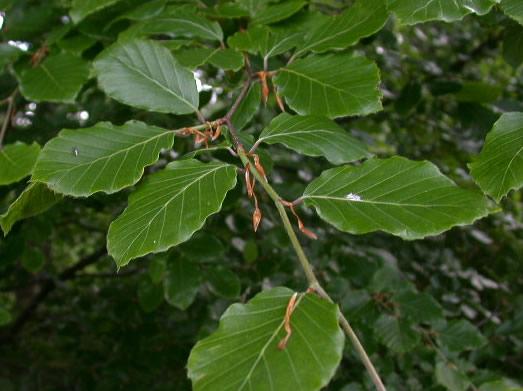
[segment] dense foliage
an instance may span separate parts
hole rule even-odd
[[[47,0],[0,0],[2,19],[0,51],[0,226],[5,236],[0,239],[0,390],[321,390],[447,390],[513,391],[523,389],[523,280],[521,276],[523,245],[523,94],[523,2],[519,0]]]

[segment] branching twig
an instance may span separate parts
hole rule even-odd
[[[238,108],[249,89],[252,82],[252,78],[249,72],[249,76],[246,81],[238,98],[233,105],[231,109],[223,119],[229,128],[237,153],[243,164],[246,170],[250,170],[252,174],[261,185],[273,201],[279,213],[285,229],[308,281],[310,287],[328,301],[333,302],[333,301],[320,284],[314,272],[313,268],[304,251],[296,235],[282,202],[282,198],[266,180],[262,176],[249,159],[248,154],[245,150],[243,145],[239,139],[235,128],[231,121],[231,117]],[[339,316],[339,321],[342,328],[351,341],[359,355],[373,383],[378,391],[387,391],[379,375],[362,345],[345,316],[340,311]]]

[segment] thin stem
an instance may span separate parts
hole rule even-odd
[[[238,137],[237,131],[231,120],[232,117],[247,94],[253,80],[248,70],[248,75],[240,94],[227,114],[219,121],[227,124],[237,153],[245,168],[250,170],[252,174],[264,189],[273,201],[279,213],[285,229],[308,281],[310,288],[312,288],[328,301],[333,302],[333,300],[321,286],[314,272],[313,268],[304,251],[289,219],[281,198],[275,190],[257,170],[250,160],[243,145]],[[351,341],[359,355],[373,383],[378,391],[387,391],[376,370],[362,345],[347,319],[340,311],[339,314],[339,321],[342,328]],[[299,204],[299,199],[294,202]]]
[[[235,114],[244,98],[245,98],[248,92],[252,82],[252,78],[249,74],[247,78],[245,81],[241,91],[238,97],[229,111],[224,118],[225,120],[226,121],[231,120],[233,115]]]
[[[0,149],[4,148],[3,147],[3,141],[7,131],[9,123],[10,123],[12,115],[13,115],[14,105],[15,98],[18,91],[19,90],[15,90],[6,100],[8,105],[5,116],[4,121],[0,130]]]
[[[238,152],[244,166],[249,169],[273,201],[279,213],[286,231],[308,281],[310,287],[317,291],[323,297],[333,303],[332,299],[322,287],[316,277],[313,268],[304,251],[298,239],[282,203],[281,198],[271,185],[261,176],[251,163],[244,151],[241,148]],[[339,314],[339,321],[342,328],[351,341],[359,355],[373,383],[378,391],[387,391],[380,377],[365,350],[351,326],[349,322],[340,311]]]

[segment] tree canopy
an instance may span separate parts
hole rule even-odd
[[[394,390],[523,391],[523,280],[521,276],[523,245],[523,3],[519,0],[0,0],[0,293],[0,390],[278,390]]]

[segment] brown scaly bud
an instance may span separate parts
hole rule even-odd
[[[261,210],[257,205],[253,213],[252,219],[254,232],[256,232],[262,219],[262,214]]]
[[[255,167],[259,174],[263,177],[265,181],[267,181],[267,177],[264,169],[260,161],[260,159],[258,155],[256,154],[252,154],[255,163]]]
[[[212,141],[214,141],[220,137],[221,133],[221,125],[217,125],[215,132],[212,135]]]
[[[286,334],[284,338],[278,343],[278,348],[283,351],[287,346],[289,340],[292,334],[291,319],[292,314],[296,307],[296,303],[298,295],[296,291],[291,297],[287,306],[286,311],[284,318],[284,327]]]
[[[268,84],[267,76],[267,72],[263,71],[261,71],[257,73],[259,78],[262,85],[262,95],[264,104],[266,105],[269,97],[270,91]]]

